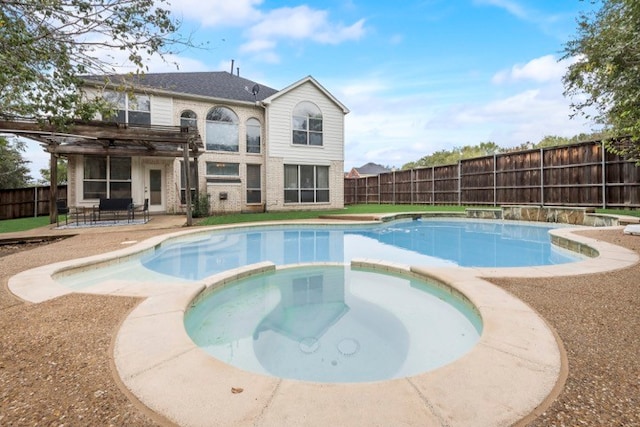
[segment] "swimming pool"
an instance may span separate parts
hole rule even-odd
[[[168,240],[142,253],[103,267],[82,270],[57,276],[56,282],[73,289],[86,289],[105,281],[146,281],[182,283],[201,280],[212,275],[243,266],[265,261],[281,265],[315,262],[349,263],[354,259],[368,259],[428,267],[518,267],[563,264],[582,260],[585,256],[552,245],[548,231],[563,225],[482,220],[430,219],[402,220],[370,225],[319,225],[299,224],[239,227],[203,231]]]
[[[306,381],[342,383],[385,380],[411,376],[437,368],[451,362],[470,350],[479,339],[483,324],[477,309],[448,286],[420,278],[376,270],[324,264],[284,268],[254,275],[208,290],[198,297],[184,315],[186,331],[198,346],[221,361],[251,372]]]
[[[467,267],[516,267],[559,264],[573,262],[583,258],[577,254],[557,248],[551,244],[548,231],[559,226],[478,220],[459,220],[421,219],[396,221],[380,225],[360,226],[280,226],[241,228],[210,233],[162,246],[140,261],[144,267],[155,272],[186,279],[198,280],[229,269],[264,261],[270,261],[278,265],[314,262],[349,262],[355,258],[377,259],[405,264],[442,267],[462,266]]]

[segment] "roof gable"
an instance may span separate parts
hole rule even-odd
[[[285,94],[290,92],[303,85],[307,83],[311,83],[313,85],[319,90],[330,100],[335,104],[342,110],[344,114],[348,114],[350,112],[349,109],[336,98],[310,75],[300,80],[270,96],[261,101],[265,104],[269,104],[273,101]]]

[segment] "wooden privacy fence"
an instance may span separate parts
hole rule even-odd
[[[507,153],[459,161],[457,164],[390,172],[375,176],[344,180],[345,204],[383,203],[387,204],[500,205],[516,204],[520,205],[577,206],[611,208],[640,208],[640,168],[633,163],[605,150],[601,142],[589,142],[578,144]]]
[[[0,220],[49,215],[50,189],[49,185],[40,187],[34,187],[15,189],[0,190]],[[58,199],[67,199],[67,185],[61,185],[57,187],[58,195]]]

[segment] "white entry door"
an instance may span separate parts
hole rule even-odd
[[[163,189],[164,175],[163,169],[158,166],[145,166],[145,198],[149,198],[149,211],[156,212],[165,211],[165,197]]]

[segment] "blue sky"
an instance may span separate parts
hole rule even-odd
[[[491,141],[505,147],[538,141],[546,135],[572,136],[595,129],[581,118],[570,119],[569,100],[563,97],[562,77],[571,60],[561,61],[563,45],[574,35],[579,14],[591,7],[590,2],[575,0],[461,0],[383,1],[347,0],[310,1],[229,0],[171,0],[174,15],[183,21],[182,32],[191,32],[195,42],[209,42],[206,50],[186,50],[168,59],[177,62],[181,71],[230,71],[232,58],[243,77],[280,89],[308,75],[315,78],[351,110],[345,120],[345,170],[371,162],[398,167],[439,150]],[[149,72],[174,71],[175,67],[153,59],[149,64]]]

